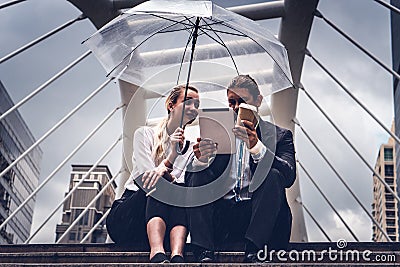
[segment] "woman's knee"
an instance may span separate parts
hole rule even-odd
[[[184,225],[176,225],[172,227],[170,231],[171,236],[176,235],[174,234],[179,235],[186,235],[187,231],[187,227]]]
[[[150,228],[148,227],[154,227],[158,228],[161,227],[165,228],[166,227],[166,223],[164,219],[161,217],[155,216],[148,219],[146,224],[148,229]]]

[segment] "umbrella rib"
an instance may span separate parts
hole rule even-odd
[[[160,19],[167,20],[167,21],[176,22],[184,25],[190,27],[190,24],[181,23],[185,20],[180,21],[176,21],[171,19],[168,19],[164,17],[153,14],[149,14]],[[103,33],[103,34],[114,29],[114,28],[110,26],[115,26],[113,25],[115,24],[111,25],[105,29],[100,32]],[[126,19],[133,16],[144,15],[142,14],[133,13],[128,15],[124,18],[123,19]],[[83,41],[81,42],[84,43],[90,38],[90,37]],[[186,28],[187,31],[190,28]],[[120,22],[121,22],[122,18],[121,20],[117,21]],[[126,14],[125,12],[124,14]],[[145,13],[147,14],[149,13]]]
[[[183,28],[185,29],[181,29],[171,30],[159,32],[160,34],[165,33],[169,33],[182,31],[186,31],[190,33],[191,32],[187,29],[189,28]]]
[[[213,23],[209,23],[208,25],[213,26],[213,25],[222,24],[223,21],[219,21],[214,19],[213,21],[212,19]],[[211,21],[211,18],[210,19]]]
[[[295,88],[297,88],[293,83],[289,77],[286,74],[283,69],[280,65],[263,46],[253,38],[242,32],[229,25],[225,24],[227,23],[222,22],[223,25],[229,28],[242,34],[254,42],[266,52],[281,70],[284,74],[288,80],[291,85]],[[212,20],[214,21],[211,17],[210,20]]]
[[[210,26],[213,26],[219,24],[223,24],[224,22],[225,21],[215,20],[217,19],[212,19],[210,18],[211,21],[213,21],[213,23],[206,23],[208,27],[212,28],[212,30],[216,32],[223,33],[227,34],[232,35],[243,37],[247,37],[247,35],[243,34],[244,33],[238,34],[239,33],[228,32],[214,29]],[[204,19],[203,20],[206,22]]]
[[[198,29],[203,33],[198,34],[198,36],[202,35],[206,35],[214,41],[221,45],[221,46],[225,46],[224,45],[214,38],[208,34],[207,33],[205,30],[207,29],[205,28],[200,26]],[[192,21],[189,22],[193,24],[193,26],[195,26]],[[202,20],[204,21],[203,18]],[[215,24],[217,23],[212,23]]]
[[[207,36],[214,41],[222,46],[223,46],[225,45],[218,40],[213,37],[209,34],[203,29],[200,29],[201,32],[202,30],[202,34],[198,34],[201,35],[205,35]]]
[[[192,18],[194,18],[194,16],[190,17],[189,20],[189,23],[183,23],[183,21],[188,20],[188,18],[185,16],[184,15],[185,19],[184,19],[180,21],[179,21],[165,17],[160,16],[155,14],[148,14],[155,17],[156,17],[160,19],[166,20],[172,22],[178,23],[189,27],[194,25],[190,20]]]
[[[214,21],[213,19],[213,23],[208,23],[202,18],[201,20],[206,24],[208,28],[200,27],[199,28],[199,29],[202,33],[206,35],[217,43],[226,48],[227,51],[230,56],[233,63],[236,71],[239,76],[239,72],[235,61],[229,49],[218,34],[217,34],[211,26],[212,25],[220,24],[224,25],[223,22],[224,21]],[[220,42],[206,32],[206,29],[211,29],[218,38],[220,41]],[[242,37],[246,37],[246,35],[242,35]],[[193,22],[189,21],[189,22],[193,24]],[[199,35],[201,35],[200,33]]]
[[[203,19],[202,19],[204,22],[208,27],[217,37],[220,41],[222,46],[225,47],[234,65],[236,71],[239,76],[239,72],[236,63],[230,50],[226,45],[222,39],[207,22]],[[205,32],[204,32],[205,34],[214,40],[210,35]]]
[[[192,28],[192,32],[191,30],[190,35],[187,42],[182,56],[179,70],[177,79],[177,83],[176,84],[178,85],[180,77],[181,72],[184,59],[187,49],[188,46],[193,36],[194,28]]]
[[[149,36],[147,37],[132,49],[132,51],[127,54],[121,61],[121,62],[116,65],[106,76],[107,77],[112,73],[128,58],[132,55],[134,51],[138,48],[144,43],[155,35],[163,31],[164,30],[174,26],[179,23],[181,23],[178,21],[172,24],[162,28],[163,29],[158,30]],[[129,66],[130,60],[129,61],[127,64],[127,66]]]
[[[221,33],[229,35],[237,36],[242,37],[247,37],[246,35],[242,34],[235,33],[224,31],[213,29],[214,32]]]
[[[100,32],[96,32],[89,37],[80,43],[84,44],[86,42],[95,35],[99,33],[104,34],[109,32],[110,31],[114,30],[116,24],[121,23],[123,19],[124,20],[125,20],[133,16],[140,15],[138,14],[127,14],[127,16],[126,17],[121,17],[126,14],[127,13],[121,13],[123,14],[119,15],[121,18],[117,21],[111,25],[107,26],[107,24],[104,29],[102,28],[98,31]]]
[[[167,33],[174,32],[178,31],[185,30],[191,34],[193,33],[189,30],[192,29],[193,29],[194,25],[192,24],[191,26],[191,22],[190,19],[195,17],[193,17],[193,16],[189,18],[185,16],[183,17],[190,23],[181,23],[185,20],[179,21],[178,21],[155,15],[156,14],[150,14],[158,18],[161,18],[168,21],[173,22],[177,22],[185,27],[184,29],[172,30],[159,32],[162,33]]]
[[[211,26],[219,24],[221,24],[224,22],[222,21],[217,21],[213,20],[212,19],[213,23],[210,23],[207,25]],[[194,27],[195,27],[195,24],[191,21],[189,19],[189,23]],[[203,27],[199,26],[199,30],[200,29]],[[211,18],[210,19],[211,21]]]

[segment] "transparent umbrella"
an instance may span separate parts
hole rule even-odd
[[[133,84],[141,86],[147,83],[147,90],[157,91],[191,81],[207,81],[211,83],[224,84],[237,74],[249,74],[257,81],[263,94],[267,95],[292,86],[292,81],[288,63],[286,49],[271,33],[254,21],[220,7],[209,1],[190,1],[152,0],[141,4],[127,11],[104,26],[89,38],[85,42],[102,64],[109,76],[113,76]],[[164,75],[155,78],[160,71],[164,71]],[[208,88],[204,90],[213,90],[213,88]],[[165,72],[166,68],[171,71]]]
[[[124,81],[135,85],[147,92],[154,92],[158,95],[167,95],[170,89],[178,84],[195,85],[201,94],[213,95],[224,90],[232,78],[240,74],[248,74],[256,80],[263,95],[265,96],[293,86],[285,47],[270,33],[256,22],[220,7],[209,1],[151,0],[126,11],[100,29],[84,42],[93,52],[107,72],[107,76],[115,77]],[[212,190],[205,188],[199,188],[200,195],[211,196],[210,191],[215,192],[214,196],[184,205],[200,205],[216,199],[224,194],[229,185],[218,191],[214,189],[223,187],[216,186]],[[179,200],[170,200],[169,203],[179,205]],[[168,196],[179,196],[180,194],[173,194],[169,191]],[[201,97],[201,106],[205,102]]]

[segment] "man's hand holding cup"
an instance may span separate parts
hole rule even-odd
[[[242,102],[239,107],[238,116],[236,125],[233,130],[235,136],[245,142],[249,149],[253,148],[257,144],[258,140],[256,130],[257,125],[258,127],[258,120],[257,109],[255,106],[246,104]]]

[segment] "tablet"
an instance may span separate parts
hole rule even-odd
[[[199,116],[200,136],[203,139],[207,138],[212,140],[218,144],[217,154],[236,154],[236,145],[235,136],[232,130],[235,126],[234,117],[234,111],[230,108],[209,108],[207,109],[199,109],[198,116]]]

